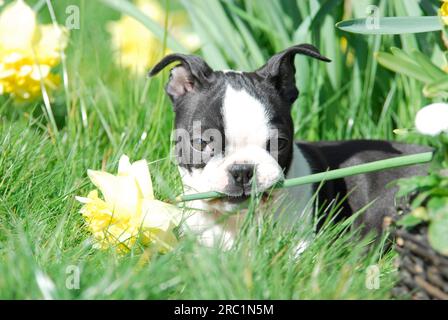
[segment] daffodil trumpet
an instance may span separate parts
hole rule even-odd
[[[434,153],[430,152],[416,154],[397,157],[367,163],[346,168],[337,169],[309,175],[285,180],[274,186],[273,189],[295,187],[297,186],[342,178],[355,175],[396,168],[406,166],[421,164],[431,162]],[[212,191],[211,192],[197,193],[196,194],[182,195],[176,198],[176,202],[184,202],[224,197],[224,194]]]

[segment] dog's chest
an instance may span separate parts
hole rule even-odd
[[[307,184],[305,185],[279,190],[275,202],[279,202],[278,208],[275,213],[277,219],[286,226],[293,226],[297,224],[297,220],[301,222],[300,225],[307,228],[311,226],[312,222],[312,213],[313,205],[312,200],[314,191],[312,185]],[[310,165],[298,147],[294,145],[292,161],[285,179],[290,179],[310,175],[312,172]]]

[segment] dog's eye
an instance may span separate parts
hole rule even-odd
[[[198,139],[193,139],[191,142],[193,148],[198,151],[200,152],[204,152],[208,144],[208,142],[200,138],[196,138]]]
[[[271,142],[269,139],[267,142],[267,146],[266,148],[268,152],[276,151],[280,151],[284,149],[288,146],[289,140],[284,138],[278,138],[277,143],[277,150],[271,150]]]
[[[289,141],[287,139],[279,138],[278,141],[278,149],[280,150],[285,149],[288,145]]]

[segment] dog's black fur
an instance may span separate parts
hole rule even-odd
[[[335,218],[339,220],[349,217],[355,212],[367,206],[365,212],[359,216],[354,225],[355,229],[359,227],[364,235],[371,231],[379,233],[383,230],[383,219],[387,216],[394,216],[396,212],[395,203],[395,195],[398,187],[390,183],[398,179],[418,175],[425,175],[427,171],[427,164],[421,164],[407,167],[403,167],[347,177],[342,179],[328,181],[321,186],[315,184],[316,191],[319,187],[319,199],[322,204],[328,204],[335,199],[343,200],[341,213]],[[307,142],[299,142],[298,145],[307,159],[314,173],[357,165],[404,155],[432,151],[429,147],[378,140],[352,140],[350,141],[318,142],[313,143]]]

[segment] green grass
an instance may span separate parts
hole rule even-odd
[[[170,147],[169,137],[173,126],[173,114],[163,90],[165,75],[151,80],[135,77],[116,67],[112,60],[109,37],[105,29],[106,22],[120,15],[99,1],[77,1],[59,0],[53,2],[58,23],[65,22],[65,5],[76,3],[82,9],[80,30],[72,30],[67,55],[68,90],[61,89],[52,105],[57,131],[41,103],[16,108],[6,97],[0,99],[0,275],[0,298],[9,299],[73,298],[88,299],[104,298],[161,299],[237,298],[242,299],[346,299],[387,298],[396,278],[393,251],[382,255],[380,248],[368,246],[369,240],[354,241],[351,233],[339,234],[349,223],[326,228],[299,258],[293,258],[294,243],[299,235],[297,231],[284,232],[270,220],[260,224],[250,221],[236,248],[228,252],[199,246],[193,239],[184,238],[172,252],[152,258],[149,264],[138,251],[120,257],[112,251],[98,251],[92,248],[74,195],[86,195],[92,187],[86,176],[87,168],[115,171],[120,154],[126,153],[134,160],[147,158],[154,178],[157,198],[167,199],[179,194],[182,188],[175,167],[168,158]],[[195,1],[172,1],[171,6],[185,4],[197,30],[203,30],[201,36],[206,45],[202,53],[213,67],[253,68],[259,66],[269,55],[294,43],[312,42],[334,61],[330,66],[298,58],[298,80],[301,96],[293,111],[297,139],[397,138],[391,133],[394,128],[411,127],[414,114],[426,101],[417,82],[394,74],[378,66],[373,57],[375,51],[399,44],[405,48],[431,43],[431,49],[438,44],[433,36],[419,37],[410,36],[375,38],[343,34],[333,28],[334,23],[342,19],[343,8],[338,1],[282,1],[283,7],[263,0],[269,10],[261,10],[260,1]],[[370,291],[365,284],[370,265],[378,265],[381,272],[380,289]],[[68,290],[66,283],[70,266],[79,267],[81,279],[79,290]],[[398,14],[416,8],[397,0],[398,5],[383,4],[384,10]],[[348,45],[354,56],[353,64],[347,64],[347,55],[340,49],[341,36],[347,37]],[[42,21],[52,21],[44,5],[39,14]],[[363,6],[353,8],[355,17],[362,15]],[[140,139],[145,131],[148,138]]]
[[[2,135],[0,226],[1,260],[0,271],[4,276],[0,278],[0,298],[12,299],[21,298],[60,298],[64,299],[118,298],[149,299],[182,298],[186,299],[209,298],[256,298],[261,299],[278,298],[293,299],[312,298],[385,298],[394,280],[392,263],[393,253],[380,258],[378,249],[366,252],[368,240],[353,245],[353,235],[348,233],[342,237],[337,236],[348,224],[330,228],[318,236],[309,249],[297,259],[292,257],[297,232],[283,233],[270,220],[258,226],[251,223],[236,249],[228,252],[200,247],[193,239],[183,239],[175,250],[163,256],[154,257],[148,265],[139,252],[120,257],[112,250],[103,252],[92,249],[80,215],[79,205],[73,198],[75,194],[84,194],[91,187],[86,185],[85,170],[89,167],[100,167],[102,159],[101,142],[94,139],[83,142],[79,138],[57,146],[37,128],[30,128],[28,124],[8,126],[2,126]],[[378,264],[382,270],[380,290],[368,290],[365,286],[367,266]],[[70,290],[65,287],[70,266],[81,268],[80,290]],[[43,274],[54,283],[54,290],[39,287],[37,280]],[[157,169],[158,165],[151,165],[151,169]],[[131,144],[139,142],[136,137]]]

